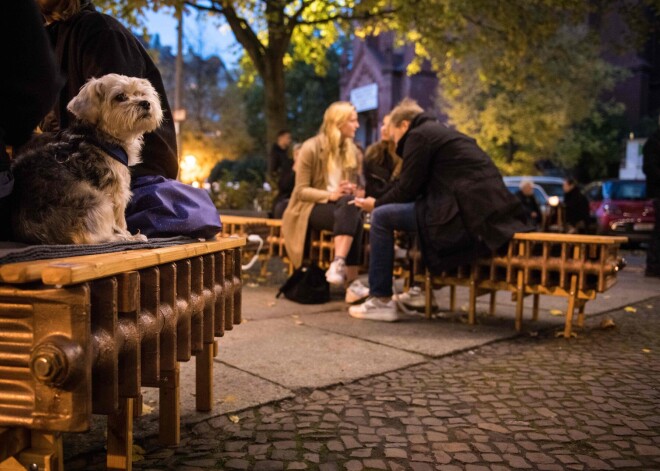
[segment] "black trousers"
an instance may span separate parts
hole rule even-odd
[[[354,196],[345,196],[334,202],[323,203],[315,205],[310,215],[308,229],[308,235],[307,239],[309,240],[309,232],[311,229],[332,231],[334,236],[343,235],[353,236],[353,241],[346,259],[347,266],[358,266],[361,261],[363,232],[363,221],[361,209],[347,202],[353,200]]]

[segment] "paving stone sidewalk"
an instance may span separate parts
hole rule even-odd
[[[151,470],[173,469],[187,471],[215,469],[238,470],[435,470],[497,470],[526,469],[551,470],[647,470],[660,468],[660,297],[633,305],[634,311],[621,309],[588,319],[586,329],[573,339],[554,338],[551,330],[500,342],[339,386],[300,393],[290,399],[183,427],[181,445],[170,448],[159,446],[154,436],[136,441],[144,450],[134,464],[134,469]],[[92,452],[69,459],[65,464],[67,470],[104,469],[105,454]],[[611,319],[616,327],[602,328],[603,319]]]

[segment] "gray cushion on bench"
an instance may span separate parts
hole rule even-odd
[[[152,238],[145,242],[139,241],[120,241],[97,244],[77,245],[73,244],[63,245],[29,245],[11,242],[0,242],[0,264],[5,264],[39,260],[116,252],[128,250],[158,248],[195,242],[200,240],[182,236],[167,238]]]

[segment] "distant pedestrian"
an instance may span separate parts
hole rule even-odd
[[[648,139],[643,148],[643,170],[646,176],[646,181],[647,197],[653,199],[653,204],[655,216],[655,224],[647,250],[647,254],[645,275],[652,277],[660,277],[660,224],[658,220],[660,213],[660,127]]]
[[[563,187],[564,192],[565,228],[565,232],[572,234],[586,233],[590,219],[590,212],[588,199],[581,192],[575,179],[569,177],[564,180]]]
[[[520,200],[524,210],[528,223],[538,229],[541,226],[542,218],[541,210],[535,197],[534,192],[534,185],[532,180],[528,178],[523,178],[520,183],[519,189],[516,193],[516,195]]]
[[[269,157],[269,173],[272,179],[277,180],[277,194],[273,204],[273,218],[281,218],[293,190],[295,183],[295,176],[293,168],[293,160],[289,153],[292,140],[291,131],[284,129],[278,132],[276,142],[272,145]]]

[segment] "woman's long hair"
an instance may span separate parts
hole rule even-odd
[[[358,165],[355,147],[351,139],[342,139],[339,128],[348,122],[355,110],[354,106],[349,102],[339,101],[331,104],[326,110],[324,114],[323,122],[318,133],[326,137],[329,148],[328,170],[333,167],[344,169],[357,169]]]

